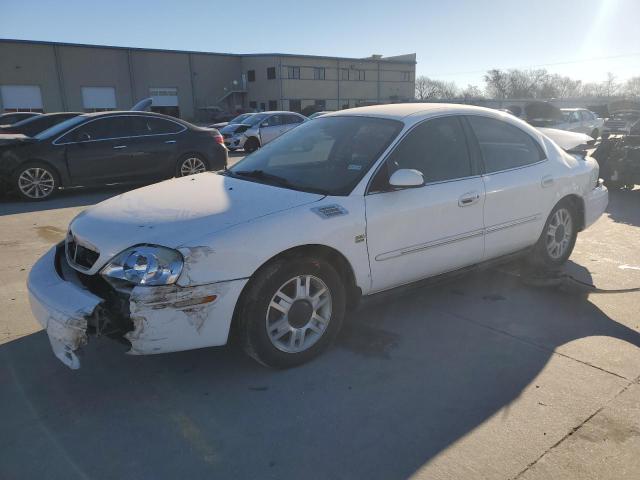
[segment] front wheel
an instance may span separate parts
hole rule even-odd
[[[534,265],[553,268],[561,265],[566,262],[572,252],[576,242],[578,225],[576,211],[573,205],[568,201],[563,201],[554,207],[546,222],[542,233],[534,248],[534,253],[531,260]]]
[[[51,197],[56,191],[59,185],[59,181],[58,176],[54,169],[47,165],[42,163],[33,163],[21,167],[14,175],[14,184],[19,194],[23,199],[31,201],[37,201],[44,200]]]
[[[257,150],[260,146],[260,145],[257,139],[253,137],[249,137],[251,138],[247,139],[244,145],[244,149],[246,153],[251,153]]]
[[[276,368],[288,368],[307,362],[325,350],[335,338],[341,327],[345,310],[345,289],[337,271],[325,260],[306,257],[289,257],[274,262],[262,268],[250,282],[242,298],[238,315],[240,338],[246,353],[264,365]]]
[[[180,177],[192,175],[204,172],[208,170],[206,160],[197,154],[189,154],[182,157],[178,162],[176,169],[176,177]]]

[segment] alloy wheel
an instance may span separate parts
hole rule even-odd
[[[332,303],[331,292],[322,280],[312,275],[300,275],[289,280],[281,286],[273,296],[267,309],[266,318],[266,326],[269,339],[276,348],[287,353],[299,353],[308,349],[318,341],[326,331],[331,319],[332,309]]]
[[[573,224],[570,212],[565,208],[560,208],[555,212],[550,221],[547,229],[546,238],[546,246],[548,254],[552,259],[557,260],[565,255],[570,246],[573,230]]]
[[[36,199],[40,199],[48,197],[54,191],[55,185],[55,180],[52,173],[46,169],[39,167],[30,167],[23,171],[18,178],[18,187],[23,195],[29,198]]]
[[[204,162],[200,158],[196,157],[189,157],[183,161],[181,165],[180,172],[181,176],[186,176],[201,173],[206,171],[206,166]]]

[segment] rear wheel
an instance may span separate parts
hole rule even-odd
[[[565,263],[571,254],[575,244],[578,226],[576,210],[572,203],[568,201],[562,201],[554,207],[546,222],[542,233],[537,243],[534,248],[534,254],[531,261],[534,265],[546,267],[556,267]]]
[[[250,137],[252,138],[247,139],[244,145],[244,149],[246,153],[251,153],[259,149],[260,145],[258,141],[255,137]]]
[[[325,350],[335,338],[341,327],[345,310],[345,289],[339,275],[331,265],[322,259],[303,257],[289,257],[276,261],[260,270],[248,285],[238,312],[239,332],[245,352],[264,365],[276,368],[288,368],[307,362]]]
[[[24,199],[31,201],[40,201],[51,197],[56,191],[59,185],[59,181],[58,176],[54,169],[47,165],[42,163],[32,163],[23,166],[14,174],[14,184],[20,196]]]
[[[180,177],[192,175],[200,173],[207,171],[207,165],[206,160],[197,154],[189,154],[182,157],[178,162],[176,170],[176,177]]]

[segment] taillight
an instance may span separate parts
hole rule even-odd
[[[224,145],[224,140],[222,135],[218,133],[214,135],[214,139],[216,143]]]

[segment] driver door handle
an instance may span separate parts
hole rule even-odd
[[[123,149],[128,147],[125,145],[117,145],[119,146],[114,146],[113,149]]]
[[[471,191],[473,192],[468,192],[462,195],[459,199],[458,203],[459,207],[464,207],[472,205],[478,202],[480,198],[480,194],[476,191]]]

